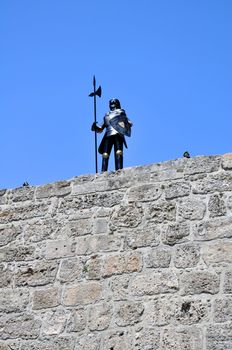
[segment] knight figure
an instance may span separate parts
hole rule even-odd
[[[127,148],[125,136],[131,136],[131,129],[132,123],[127,117],[124,109],[121,109],[120,100],[114,98],[109,101],[109,107],[110,111],[105,114],[102,124],[98,126],[93,122],[91,130],[100,133],[105,129],[106,129],[104,136],[100,144],[98,151],[102,156],[102,172],[107,171],[110,154],[114,144],[115,166],[115,170],[123,169],[123,144]]]

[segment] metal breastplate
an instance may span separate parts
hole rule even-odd
[[[114,117],[119,114],[120,114],[118,110],[117,110],[110,112],[105,115],[104,118],[104,123],[106,127],[106,136],[110,136],[118,134],[118,132],[111,126],[109,121]]]

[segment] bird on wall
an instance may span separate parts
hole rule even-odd
[[[186,151],[183,153],[183,157],[186,158],[190,158],[190,155],[188,151]]]

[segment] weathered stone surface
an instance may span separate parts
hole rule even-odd
[[[69,195],[71,193],[71,189],[70,182],[68,181],[61,181],[53,184],[50,184],[43,186],[38,187],[36,191],[36,198],[39,199],[50,198],[54,196],[61,197]]]
[[[130,280],[132,279],[130,275],[127,275],[123,274],[125,275],[116,276],[111,278],[109,283],[110,287],[111,294],[111,298],[115,300],[127,300],[129,295],[129,291],[128,288]]]
[[[41,322],[40,320],[36,318],[29,314],[24,314],[26,315],[16,315],[8,317],[1,317],[0,320],[0,333],[1,339],[14,339],[18,338],[27,339],[34,339],[38,338],[39,334],[40,334]]]
[[[18,265],[17,267],[17,271],[15,275],[15,285],[20,287],[27,286],[40,286],[48,284],[54,282],[58,268],[58,264],[55,262],[36,262],[30,263],[32,262],[24,263]]]
[[[144,310],[144,306],[142,302],[126,301],[120,303],[116,305],[115,316],[115,321],[118,326],[126,326],[133,325],[141,321],[141,317],[143,314]]]
[[[138,253],[126,253],[128,254],[123,254],[113,255],[105,258],[103,262],[102,271],[103,278],[104,277],[108,277],[117,274],[125,273],[129,273],[133,272],[140,271],[142,267],[142,262],[141,255]]]
[[[134,349],[133,344],[133,338],[132,334],[128,331],[123,329],[124,330],[120,330],[115,329],[105,332],[102,338],[102,345],[101,350],[107,349],[120,350],[124,349],[127,350],[132,350]]]
[[[230,321],[230,323],[219,325],[220,324],[210,325],[207,327],[206,340],[206,348],[212,350],[231,350],[232,338],[232,324]]]
[[[214,313],[214,321],[218,323],[222,322],[231,321],[232,319],[232,296],[223,296],[223,298],[216,298],[214,301],[214,307],[213,305]]]
[[[61,334],[64,330],[67,322],[68,314],[66,311],[57,309],[59,310],[45,312],[44,316],[43,314],[42,333],[45,336],[52,336]]]
[[[48,211],[50,203],[51,202],[39,203],[30,203],[29,201],[29,205],[26,201],[26,204],[19,205],[10,207],[8,209],[4,209],[0,208],[0,224],[5,224],[13,222],[22,220],[26,220],[38,217],[42,217],[46,215]]]
[[[99,301],[102,297],[103,290],[103,286],[100,283],[96,282],[88,282],[84,283],[82,282],[77,285],[73,286],[67,287],[64,292],[63,303],[66,306],[72,306],[86,304],[90,304],[94,302]]]
[[[185,164],[185,173],[186,175],[190,175],[202,173],[209,173],[217,171],[220,169],[220,165],[221,161],[220,157],[216,156],[211,156],[207,157],[196,157],[188,159],[188,160]]]
[[[109,221],[107,219],[103,218],[95,218],[93,222],[93,233],[96,234],[107,234],[109,230]]]
[[[136,229],[132,232],[134,233],[128,232],[127,231],[125,238],[126,242],[126,246],[132,249],[151,246],[150,247],[156,246],[159,244],[160,238],[160,229],[156,227],[152,226],[150,227],[146,227],[142,229]]]
[[[20,226],[9,225],[1,227],[0,228],[0,247],[9,244],[10,242],[14,241],[18,238],[22,231],[22,227]]]
[[[232,268],[229,268],[229,269],[225,271],[224,283],[223,288],[224,293],[228,294],[232,294]]]
[[[46,338],[39,341],[35,340],[33,341],[22,342],[22,344],[20,350],[74,350],[75,342],[75,338],[65,336],[55,338],[47,339]]]
[[[112,308],[109,303],[104,303],[100,304],[92,305],[89,310],[88,324],[88,328],[92,331],[99,331],[104,330],[108,328],[111,320]]]
[[[13,265],[5,264],[1,263],[3,264],[0,264],[0,288],[11,287],[13,283],[14,271],[14,267]]]
[[[24,289],[19,289],[15,290],[9,289],[0,289],[0,312],[6,313],[15,312],[20,312],[25,311],[29,302],[29,291]]]
[[[232,175],[229,173],[224,172],[220,172],[220,173],[209,175],[205,178],[199,181],[196,181],[193,185],[193,193],[196,194],[205,194],[217,192],[224,192],[231,191],[232,189]]]
[[[57,229],[58,224],[57,224],[56,220],[52,219],[39,219],[35,222],[31,223],[27,223],[24,227],[24,238],[26,242],[36,242],[36,243],[47,239],[51,239],[53,234]]]
[[[178,210],[178,214],[181,218],[189,220],[199,220],[203,219],[204,216],[206,211],[206,207],[205,203],[199,200],[193,200],[188,199],[186,200],[182,200],[180,203]]]
[[[144,315],[145,320],[150,326],[154,325],[159,326],[170,325],[175,326],[176,324],[189,325],[197,324],[208,320],[210,315],[210,303],[204,300],[191,298],[183,298],[181,299],[175,296],[173,297],[165,297],[157,298],[147,303]]]
[[[80,258],[69,258],[65,260],[64,260],[61,262],[59,271],[58,278],[61,282],[70,282],[81,279],[83,270],[84,264],[83,260]]]
[[[232,153],[226,153],[228,154],[224,154],[222,157],[222,168],[226,170],[232,170]]]
[[[220,279],[218,275],[214,273],[207,271],[189,271],[191,272],[186,272],[181,275],[180,280],[181,294],[184,295],[191,295],[204,293],[215,294],[219,292]]]
[[[176,207],[175,203],[171,202],[159,202],[161,203],[152,202],[149,207],[147,213],[147,220],[151,220],[150,221],[158,224],[159,223],[166,223],[170,221],[175,221],[176,219]]]
[[[169,249],[165,248],[157,248],[148,253],[148,254],[145,259],[146,263],[146,266],[150,268],[165,268],[169,267],[171,259],[171,252]]]
[[[222,241],[217,241],[212,244],[203,247],[202,250],[202,256],[204,260],[207,264],[220,263],[226,262],[231,263],[232,261],[232,253],[231,255],[232,249],[232,241],[220,240]]]
[[[100,350],[100,345],[101,339],[99,335],[97,334],[91,334],[77,338],[76,344],[74,350]]]
[[[159,350],[160,340],[160,330],[158,329],[154,329],[154,327],[149,328],[145,327],[143,328],[138,330],[135,334],[135,338],[134,349],[137,350]]]
[[[189,224],[183,223],[175,223],[177,224],[172,224],[168,225],[168,227],[164,229],[161,236],[162,240],[163,243],[171,246],[176,244],[188,241],[188,237],[190,234],[190,228]]]
[[[169,200],[170,199],[187,196],[190,194],[191,189],[191,185],[187,182],[172,182],[174,183],[169,183],[165,188],[165,198]]]
[[[162,193],[162,190],[160,186],[159,185],[149,184],[145,184],[143,185],[132,187],[130,188],[127,195],[128,197],[128,201],[131,202],[137,202],[142,201],[140,202],[154,201],[161,197]]]
[[[64,257],[74,256],[75,255],[76,247],[76,243],[75,241],[70,239],[71,240],[63,240],[47,241],[45,252],[45,254],[44,254],[46,259],[56,259]]]
[[[174,273],[166,271],[162,273],[161,272],[151,273],[142,273],[134,278],[131,283],[130,288],[130,293],[135,296],[153,295],[163,293],[175,293],[179,289],[178,278]]]
[[[0,262],[22,261],[32,260],[38,257],[36,253],[36,251],[35,246],[26,246],[13,242],[13,243],[1,248],[0,249]]]
[[[60,303],[61,298],[61,294],[59,289],[55,287],[53,287],[49,288],[36,290],[33,292],[33,309],[36,310],[42,309],[51,308],[58,306]]]
[[[143,213],[142,207],[136,204],[131,204],[127,206],[120,206],[113,214],[111,220],[111,230],[116,230],[121,227],[124,228],[134,228],[138,226],[141,222],[142,221]]]
[[[184,349],[193,350],[198,350],[203,349],[202,334],[200,329],[196,327],[184,328],[185,327],[177,329],[173,328],[171,328],[165,329],[161,340],[161,345],[160,350],[186,350]]]
[[[208,208],[210,212],[210,217],[215,217],[222,216],[226,214],[226,206],[221,194],[216,194],[210,196],[208,204]]]
[[[122,244],[122,240],[120,236],[118,235],[103,235],[97,234],[99,235],[90,235],[76,238],[75,243],[76,247],[75,252],[76,255],[89,255],[93,253],[101,252],[105,252],[118,251]]]
[[[74,310],[73,310],[67,324],[67,330],[68,332],[83,333],[84,329],[85,330],[87,322],[87,317],[85,308],[79,308]]]
[[[35,191],[35,188],[33,187],[28,187],[27,186],[23,187],[17,188],[11,191],[11,198],[12,202],[18,202],[30,200],[33,200]]]
[[[187,268],[194,267],[199,263],[200,259],[200,250],[199,245],[198,245],[191,243],[186,243],[188,244],[183,244],[176,247],[175,251],[174,262],[175,267],[180,268]]]
[[[231,238],[232,236],[232,218],[230,217],[224,217],[226,218],[222,218],[212,219],[208,221],[201,222],[193,225],[193,232],[196,240],[202,241],[213,240],[219,238]]]

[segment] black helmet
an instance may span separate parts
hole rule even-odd
[[[118,99],[114,98],[109,101],[109,106],[110,110],[121,109],[120,101]]]

